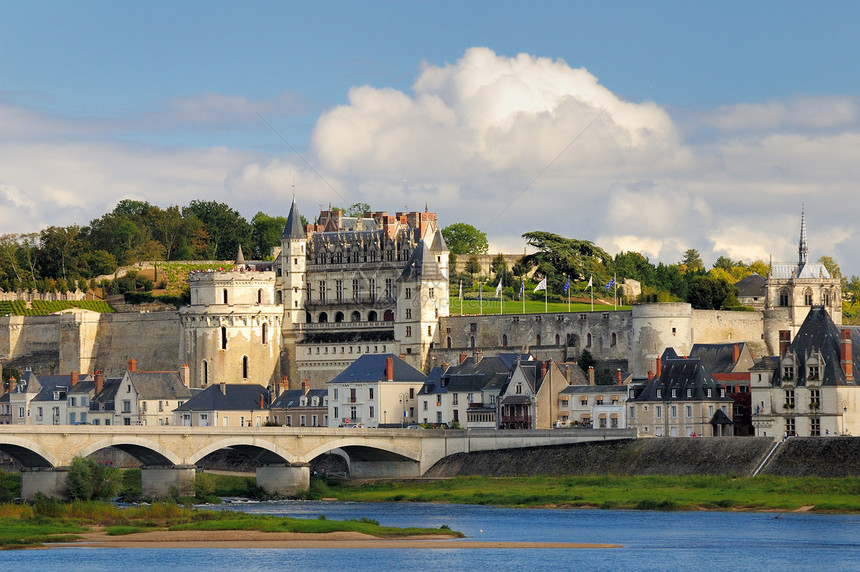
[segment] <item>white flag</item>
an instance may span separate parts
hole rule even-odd
[[[541,290],[542,290],[546,291],[547,287],[547,281],[546,276],[536,287],[534,290],[535,293]]]
[[[592,277],[590,276],[588,284],[587,283],[587,288],[592,287],[593,287]]]
[[[458,292],[458,296],[461,301],[463,298],[462,284],[462,280],[460,280],[459,285]]]
[[[499,297],[501,296],[502,288],[502,280],[500,277],[497,287],[495,291],[495,297]]]

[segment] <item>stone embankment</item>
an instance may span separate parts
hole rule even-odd
[[[751,476],[774,447],[774,439],[761,437],[723,437],[719,438],[656,438],[498,451],[455,454],[441,460],[426,473],[425,477],[482,476],[555,476],[612,474],[619,475],[688,475],[697,474]],[[792,438],[778,447],[761,473],[785,476],[807,476],[838,477],[860,474],[860,438],[835,437],[831,438]]]

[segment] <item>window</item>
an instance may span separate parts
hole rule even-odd
[[[206,360],[202,360],[202,377],[203,385],[207,385],[208,383],[208,363]]]
[[[357,279],[353,279],[352,282],[352,300],[357,301],[359,297],[359,282]]]
[[[820,407],[820,390],[816,389],[810,389],[810,410],[818,410]]]
[[[791,365],[783,366],[783,380],[788,381],[793,380],[794,376],[794,367]]]
[[[706,396],[707,398],[711,398],[712,396],[712,390],[711,388],[707,388],[706,391]]]
[[[459,405],[459,394],[457,393],[453,393],[452,396],[452,405]]]
[[[658,405],[656,407],[656,415],[655,413],[656,418],[661,418],[662,416],[662,406]]]
[[[333,416],[338,419],[339,415],[338,407],[334,407],[333,410]]]
[[[474,394],[472,393],[468,393],[467,395],[468,403],[474,403]]]
[[[336,387],[333,391],[333,400],[338,400],[338,390]]]
[[[385,298],[391,298],[393,295],[393,279],[391,278],[386,278],[385,281]]]
[[[227,289],[223,289],[222,296],[222,300],[223,304],[227,304],[228,302],[228,293]]]
[[[686,407],[686,416],[689,417],[687,418],[692,417],[692,406],[688,405]]]
[[[435,295],[434,290],[432,287],[428,289],[428,296],[430,299],[434,299]]]
[[[810,418],[810,436],[821,436],[820,425],[820,418],[816,417]]]
[[[410,308],[406,308],[408,309],[405,309],[405,319],[410,320],[408,319],[412,319],[412,311]]]
[[[338,302],[342,302],[343,300],[343,281],[341,280],[336,280],[335,282],[336,296],[336,301]]]
[[[785,434],[788,436],[796,436],[796,426],[794,418],[785,418]]]
[[[72,407],[75,407],[76,405],[76,398],[71,396],[69,405]]]
[[[424,400],[423,405],[423,410],[426,411],[428,410],[428,401],[426,400]]]
[[[411,326],[406,326],[406,329],[405,336],[408,338],[412,336],[412,330]]]
[[[789,304],[789,298],[788,289],[784,288],[779,292],[779,306],[783,307],[787,307]]]
[[[325,303],[326,299],[326,282],[324,281],[319,281],[318,285],[319,299],[320,302]]]
[[[662,399],[662,389],[657,389],[656,392],[656,398],[658,399]]]
[[[262,302],[262,289],[258,289],[257,296],[257,304],[261,304]]]
[[[507,334],[503,334],[502,339],[502,346],[506,348],[507,346],[508,348],[508,339]]]
[[[242,361],[242,375],[244,379],[248,379],[249,375],[249,360],[248,356],[243,356]]]
[[[410,388],[409,391],[409,399],[414,399],[415,388]]]
[[[221,349],[226,351],[227,347],[227,328],[222,326],[221,329]]]
[[[588,348],[592,347],[592,335],[591,333],[587,333],[586,340],[586,347]]]
[[[581,397],[580,400],[581,406],[585,407],[586,406],[588,405],[588,398],[586,397]]]
[[[368,390],[369,400],[373,400],[374,398],[374,389],[373,387],[369,387]]]
[[[76,423],[76,416],[75,412],[70,412],[69,415],[69,423],[73,425]]]
[[[670,407],[671,418],[676,418],[678,417],[677,406],[674,406],[674,405]]]
[[[812,290],[808,288],[807,288],[804,293],[804,304],[808,306],[811,306],[813,302],[813,297]]]
[[[128,400],[123,400],[122,403],[122,413],[130,413],[131,411],[131,402]]]
[[[357,392],[356,388],[350,388],[350,393],[349,402],[351,403],[355,403],[357,402],[357,398],[356,394]]]
[[[411,299],[412,297],[412,289],[408,287],[406,289],[405,287],[405,291],[404,295],[405,299]]]
[[[615,332],[612,332],[610,338],[610,345],[611,347],[615,347],[617,343],[617,337]]]
[[[693,392],[692,388],[688,388],[686,391],[686,397],[688,398],[692,398],[692,392]]]
[[[677,398],[677,390],[676,388],[672,388],[671,391],[671,397],[673,398]]]
[[[376,288],[376,280],[377,279],[373,278],[369,280],[369,292],[370,300],[375,302],[377,293]]]
[[[162,401],[158,401],[158,410],[159,412],[163,412],[163,403]]]
[[[787,409],[794,409],[795,405],[795,394],[794,390],[787,390],[783,393],[785,393],[784,408]]]
[[[375,418],[375,410],[374,406],[370,406],[369,409],[369,417],[372,418],[370,419]]]

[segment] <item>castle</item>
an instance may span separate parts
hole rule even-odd
[[[809,262],[803,215],[797,263],[773,263],[760,287],[761,310],[754,312],[693,310],[688,303],[640,304],[627,311],[452,316],[449,311],[449,253],[433,212],[369,212],[350,218],[335,210],[323,210],[313,224],[303,225],[294,199],[275,261],[246,263],[240,252],[233,271],[193,272],[189,277],[191,303],[177,312],[99,314],[77,310],[54,316],[0,316],[0,362],[45,373],[103,370],[109,375],[121,375],[131,357],[149,369],[176,370],[181,364],[189,364],[191,385],[198,388],[220,382],[269,385],[287,380],[296,389],[306,378],[313,387],[322,387],[362,354],[397,354],[419,370],[457,361],[461,353],[529,352],[538,357],[562,362],[575,360],[585,348],[595,357],[599,375],[613,375],[619,368],[644,379],[666,346],[685,356],[694,343],[746,341],[756,356],[777,355],[781,331],[795,335],[812,305],[823,306],[836,324],[841,324],[841,290],[839,277],[831,276],[823,265]]]

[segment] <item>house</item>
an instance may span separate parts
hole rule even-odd
[[[57,425],[66,423],[66,395],[70,382],[71,376],[56,376],[50,375],[39,378],[28,368],[17,382],[10,381],[9,396],[9,407],[12,424],[41,425]]]
[[[328,426],[328,413],[327,390],[323,389],[310,389],[310,384],[304,380],[301,390],[287,390],[280,393],[270,406],[271,420],[278,425],[293,427],[321,427]]]
[[[628,387],[624,385],[572,385],[563,389],[559,395],[559,427],[607,428],[627,428],[628,424],[626,410],[626,402],[628,395]]]
[[[192,397],[188,386],[188,368],[184,367],[178,371],[138,371],[136,360],[130,359],[125,373],[122,378],[105,381],[103,375],[99,373],[95,374],[94,391],[95,395],[90,403],[89,422],[96,425],[131,425],[154,426],[171,425],[173,421],[173,410]]]
[[[93,375],[80,376],[77,372],[72,372],[71,384],[67,396],[67,421],[69,425],[82,424],[91,424],[89,417],[90,403],[95,395],[95,379]]]
[[[261,427],[270,422],[269,398],[269,390],[261,385],[239,383],[235,384],[219,383],[196,393],[195,395],[173,410],[173,424],[182,426]]]
[[[732,401],[725,388],[707,370],[700,359],[679,358],[672,348],[667,348],[662,357],[657,359],[657,374],[644,384],[629,386],[628,409],[628,424],[636,428],[639,436],[719,436],[732,434]]]
[[[733,401],[733,419],[734,425],[733,434],[737,436],[749,436],[754,434],[750,389],[750,370],[756,363],[747,343],[743,342],[734,343],[706,344],[693,344],[688,357],[701,360],[706,370],[712,374],[717,381],[724,385]]]
[[[856,328],[838,328],[826,307],[812,306],[793,340],[788,330],[780,332],[779,356],[764,359],[752,369],[751,384],[751,398],[753,406],[753,423],[757,436],[819,436],[860,433],[860,418],[857,411],[860,406],[860,388],[854,374],[860,366],[860,358],[853,350],[853,346],[860,341],[860,331]]]
[[[510,377],[499,398],[499,429],[549,429],[557,425],[560,414],[559,407],[561,391],[569,386],[568,380],[554,361],[520,360],[514,366]]]
[[[460,352],[458,365],[453,366],[443,365],[432,370],[425,384],[419,393],[419,409],[418,419],[425,424],[460,426],[468,428],[497,428],[497,399],[510,377],[514,365],[518,359],[528,360],[533,359],[530,355],[521,356],[513,353],[503,353],[497,356],[485,357],[479,351],[471,358],[464,352]]]
[[[417,422],[417,396],[428,378],[401,358],[392,354],[364,354],[328,383],[328,418],[330,427],[363,425],[369,427],[394,424],[407,425]]]
[[[93,374],[94,380],[94,395],[89,404],[88,424],[97,425],[113,425],[115,420],[115,408],[116,396],[123,378],[105,378],[102,372],[98,371]]]
[[[738,292],[738,299],[741,305],[751,307],[759,311],[764,309],[767,292],[767,280],[757,273],[753,273],[734,284]]]

